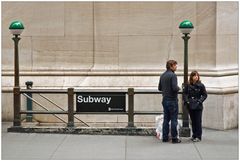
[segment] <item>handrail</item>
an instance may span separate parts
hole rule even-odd
[[[21,109],[20,114],[68,114],[68,112],[66,111],[36,111],[38,110],[30,111],[22,110]],[[66,123],[65,120],[64,122]]]
[[[126,112],[74,112],[74,114],[94,114],[92,115],[99,114],[107,114],[111,115],[120,114],[128,114],[127,110]]]
[[[22,89],[21,88],[20,93],[67,93],[67,89]]]
[[[126,93],[127,95],[127,89],[107,89],[109,90],[103,89],[80,89],[74,89],[74,93],[89,92],[93,92],[112,93],[116,92],[117,93]],[[20,93],[67,93],[67,89],[22,89],[21,88]],[[134,89],[134,94],[162,94],[162,91],[159,91],[155,89]],[[179,91],[178,94],[182,94],[182,91]]]
[[[112,93],[116,92],[119,93],[127,93],[127,90],[129,89],[74,89],[74,93],[89,92],[96,92],[109,93],[107,92]]]

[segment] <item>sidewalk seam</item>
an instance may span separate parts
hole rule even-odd
[[[125,136],[125,160],[127,160],[127,136]]]
[[[197,151],[197,152],[199,155],[201,160],[203,160],[203,157],[202,157],[200,152],[196,145],[195,144],[194,142],[193,144],[194,146]]]
[[[66,135],[59,144],[55,150],[54,150],[49,159],[53,160],[52,159],[53,157],[56,152],[66,139],[67,137],[67,135]]]

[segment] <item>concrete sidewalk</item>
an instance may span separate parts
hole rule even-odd
[[[159,160],[166,159],[164,160],[173,159],[179,160],[192,159],[192,160],[199,159],[239,159],[239,152],[238,129],[225,131],[219,131],[215,130],[203,129],[203,138],[202,142],[194,143],[188,138],[182,138],[182,144],[163,143],[155,138],[154,136],[127,136],[105,135],[82,135],[60,134],[15,133],[8,133],[6,128],[11,127],[12,123],[2,123],[2,159],[33,160],[37,159],[46,160],[56,159],[60,160],[69,159],[91,159],[106,160],[110,159],[115,160],[129,160],[133,159],[144,160],[153,160],[151,159]]]

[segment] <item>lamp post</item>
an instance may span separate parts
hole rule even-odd
[[[194,27],[192,23],[188,20],[184,20],[184,21],[180,23],[179,28],[182,34],[185,34],[182,37],[184,41],[184,82],[182,86],[182,89],[184,89],[188,83],[188,41],[190,38],[189,34],[190,34]],[[181,133],[181,136],[189,137],[190,135],[189,121],[187,108],[183,101],[182,100],[183,108],[183,126],[180,133]]]
[[[13,90],[14,96],[14,117],[13,126],[21,126],[21,122],[20,107],[20,94],[19,77],[19,62],[18,47],[18,43],[21,38],[19,36],[22,32],[24,28],[22,22],[18,21],[13,21],[10,25],[9,27],[10,31],[13,35],[14,37],[12,38],[14,42],[14,86]]]
[[[15,87],[19,87],[19,65],[18,48],[18,43],[21,38],[19,37],[18,37],[22,32],[24,28],[23,24],[19,21],[13,21],[10,25],[9,30],[10,28],[10,32],[15,36],[12,38],[14,42],[14,68],[15,72],[14,77],[15,75],[14,85]]]

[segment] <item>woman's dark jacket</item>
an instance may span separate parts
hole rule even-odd
[[[188,105],[188,108],[192,110],[202,110],[203,108],[203,104],[202,104],[207,97],[207,93],[204,84],[202,84],[199,80],[197,83],[193,84],[189,84],[184,88],[183,95],[184,103]]]

